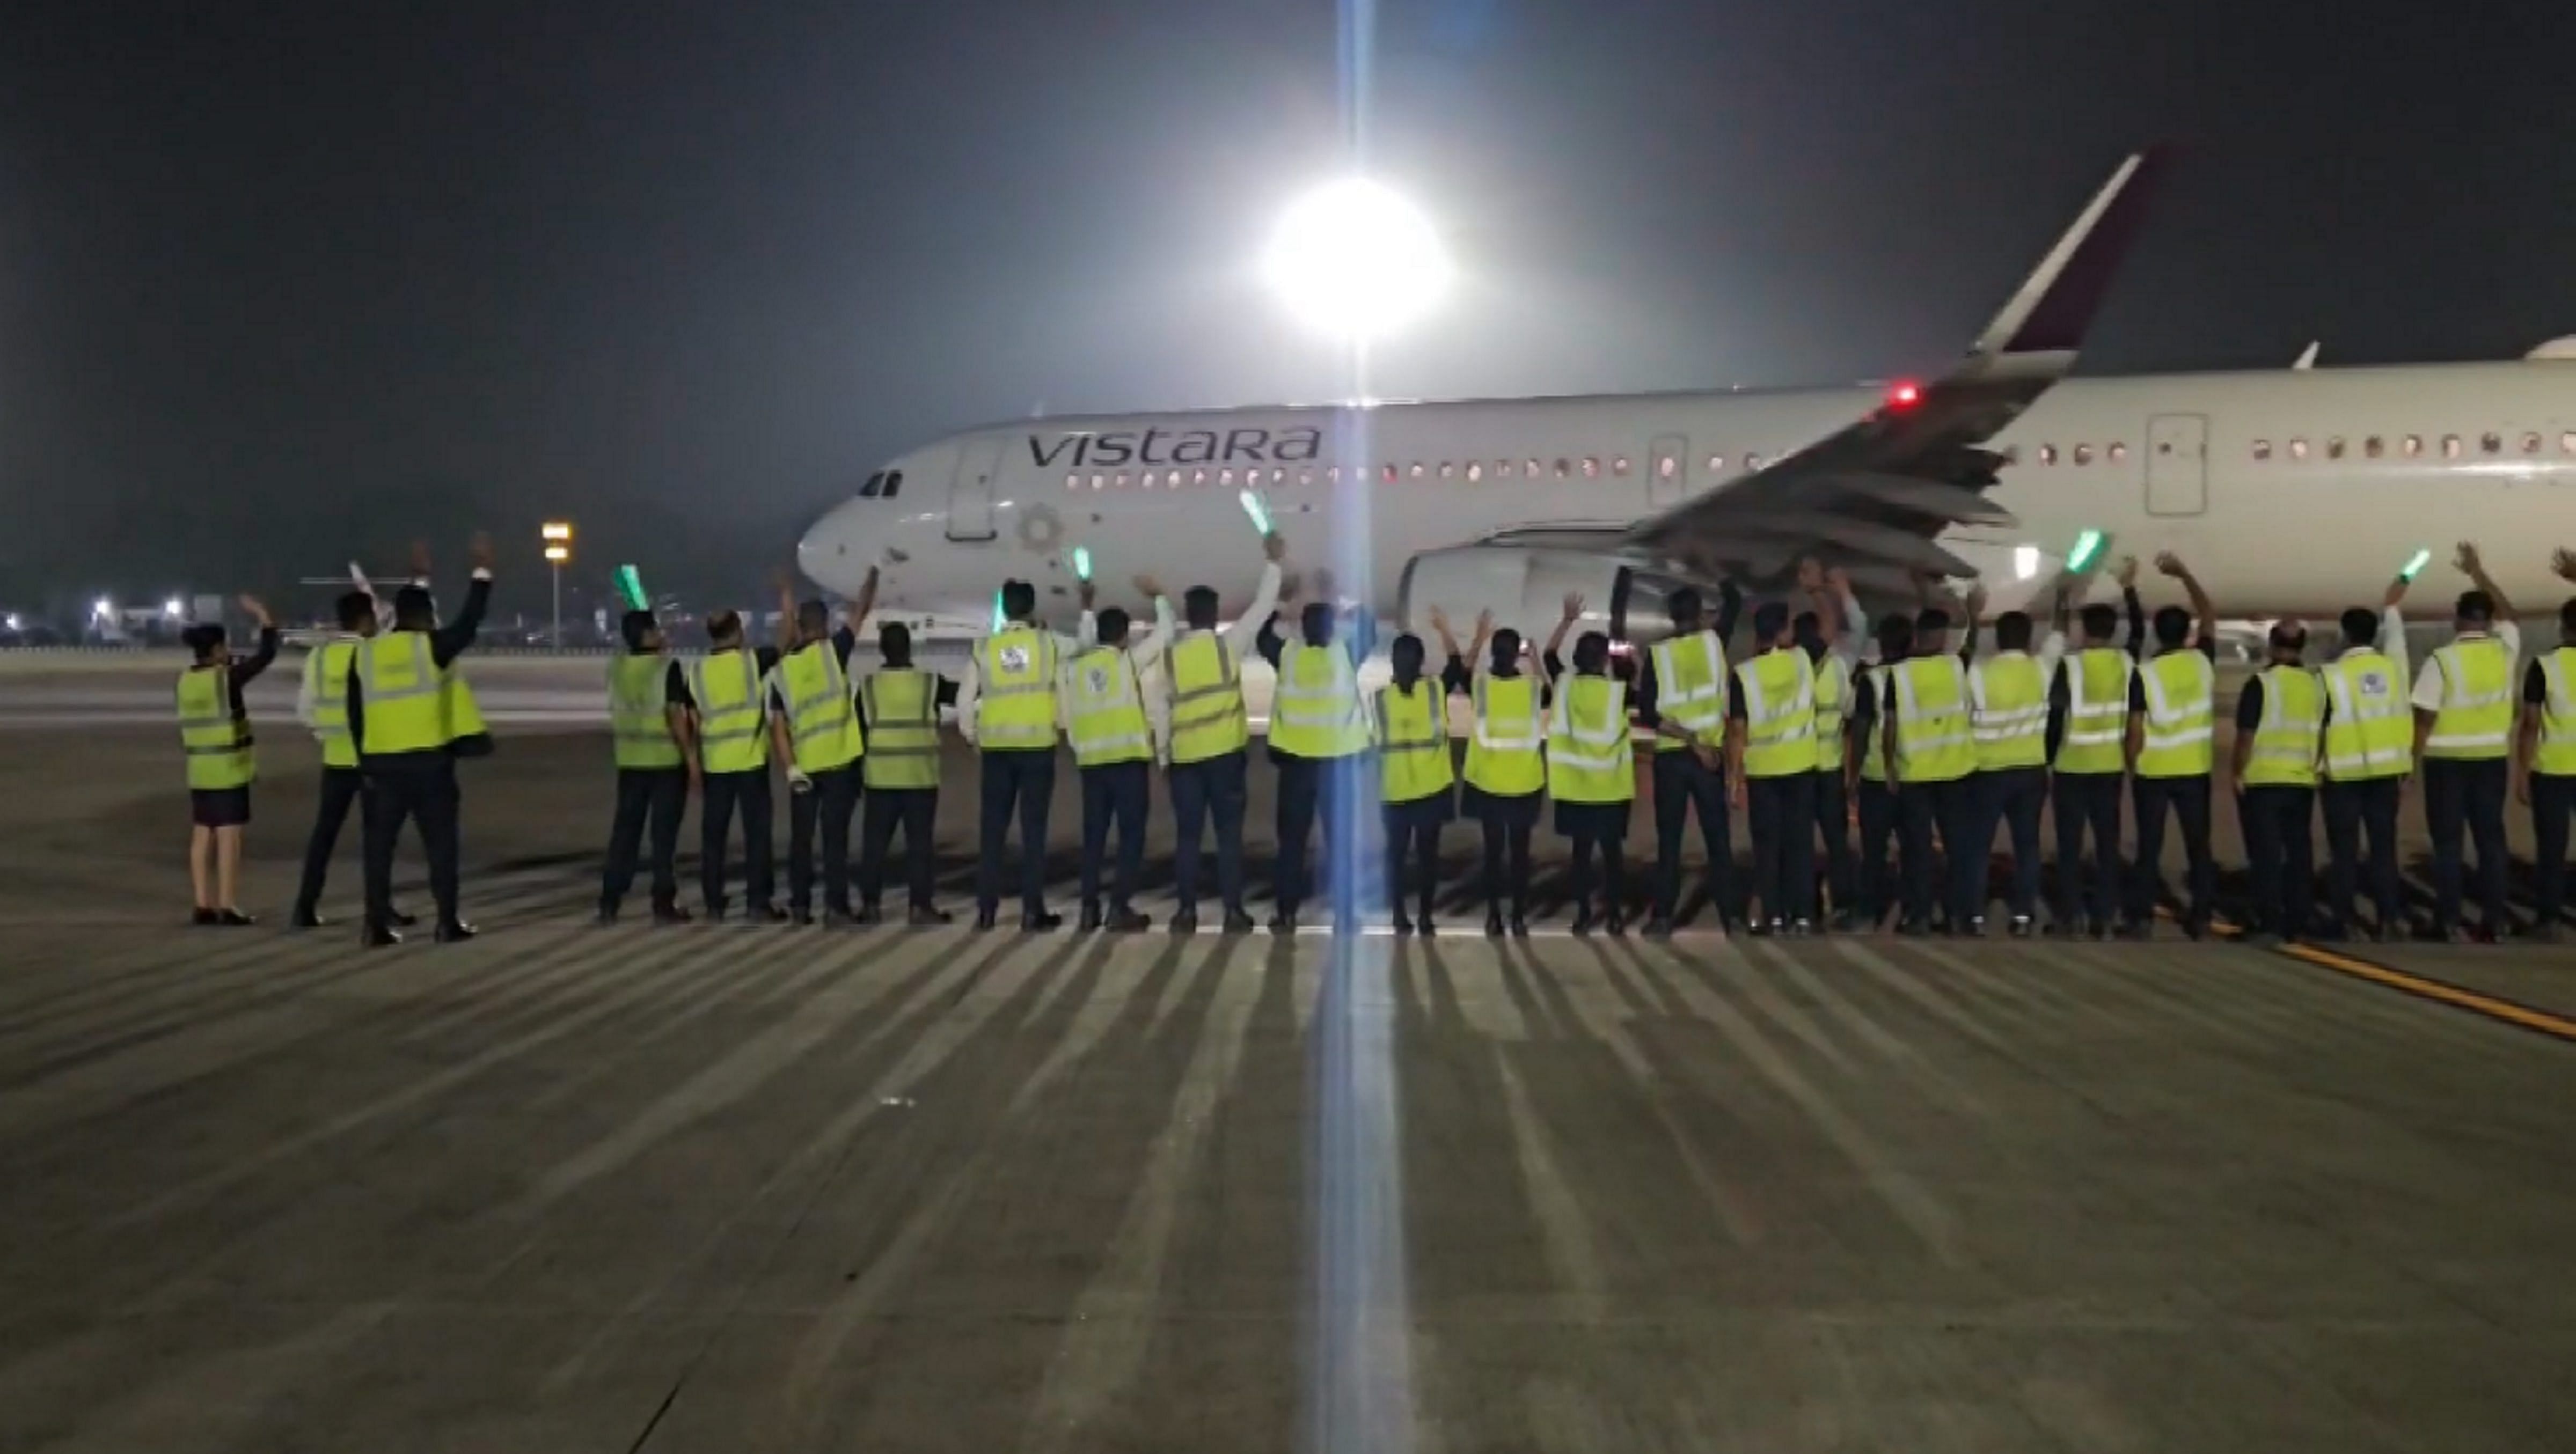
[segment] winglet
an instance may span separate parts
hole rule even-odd
[[[2155,146],[2128,157],[1970,348],[1970,358],[1979,361],[2052,354],[2057,371],[2067,367],[2105,296],[2118,265],[2141,228],[2150,194],[2167,165],[2169,151]]]
[[[2290,367],[2294,371],[2306,371],[2313,370],[2319,356],[2322,340],[2311,341]]]

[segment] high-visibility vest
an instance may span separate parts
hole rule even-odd
[[[1409,691],[1391,683],[1379,688],[1376,705],[1381,767],[1381,801],[1391,806],[1415,802],[1448,792],[1454,781],[1445,693],[1437,682],[1427,679],[1418,680]]]
[[[2576,777],[2576,685],[2571,685],[2571,676],[2576,674],[2576,646],[2563,646],[2537,659],[2544,678],[2545,699],[2541,706],[2540,733],[2532,765],[2534,772],[2553,777]]]
[[[429,635],[425,631],[397,629],[368,639],[357,649],[355,670],[364,701],[360,755],[369,756],[445,749],[451,741],[449,698],[445,685],[450,673],[436,664]]]
[[[1241,689],[1239,665],[1223,636],[1213,628],[1185,632],[1164,652],[1163,677],[1170,693],[1169,761],[1178,766],[1214,759],[1243,749],[1249,742],[1248,716]]]
[[[1370,726],[1348,653],[1341,645],[1289,646],[1281,654],[1268,740],[1282,752],[1305,758],[1328,759],[1347,757],[1367,750]]]
[[[1892,719],[1892,710],[1886,706],[1887,689],[1892,679],[1893,665],[1881,664],[1861,675],[1855,683],[1856,690],[1867,694],[1872,713],[1866,735],[1854,744],[1859,756],[1859,774],[1862,780],[1885,784],[1887,776],[1881,739]],[[1853,714],[1856,722],[1858,714],[1856,707]]]
[[[1814,771],[1817,762],[1814,740],[1817,730],[1815,667],[1803,649],[1794,647],[1766,652],[1737,665],[1734,675],[1746,709],[1746,744],[1742,767],[1747,778],[1774,778]]]
[[[1726,715],[1726,687],[1729,677],[1723,646],[1713,629],[1658,642],[1649,653],[1657,677],[1656,713],[1686,731],[1694,743],[1715,746],[1722,744]],[[1685,743],[1659,733],[1656,744],[1657,752],[1685,750]]]
[[[850,685],[833,642],[812,642],[784,655],[777,664],[776,675],[784,702],[795,766],[809,775],[841,769],[864,755],[865,745]]]
[[[1545,733],[1538,686],[1527,674],[1506,678],[1478,672],[1473,682],[1474,727],[1465,761],[1466,783],[1496,797],[1517,797],[1539,792],[1546,784]]]
[[[2318,766],[2326,709],[2326,693],[2316,673],[2304,667],[2275,665],[2259,674],[2264,693],[2262,713],[2242,781],[2246,786],[2314,786],[2318,780]]]
[[[229,667],[223,666],[191,667],[180,674],[176,690],[177,713],[186,759],[188,785],[192,790],[213,791],[245,786],[256,778],[254,750],[247,725],[233,713]]]
[[[977,654],[981,677],[976,704],[978,745],[984,750],[1051,750],[1057,742],[1057,650],[1053,636],[1025,623],[1013,623],[980,644]]]
[[[2134,661],[2127,652],[2111,647],[2088,647],[2066,660],[2063,670],[2070,691],[2063,737],[2054,764],[2057,772],[2082,775],[2114,774],[2126,771],[2125,738]]]
[[[2362,781],[2408,775],[2412,767],[2413,721],[2406,691],[2392,658],[2375,650],[2352,651],[2320,670],[2320,680],[2331,707],[2324,735],[2325,777],[2332,781]]]
[[[2442,673],[2443,695],[2424,748],[2426,757],[2455,760],[2500,759],[2508,754],[2513,715],[2512,658],[2499,638],[2481,636],[2453,642],[2434,651],[2430,667]]]
[[[611,659],[608,673],[615,762],[620,769],[648,770],[677,768],[684,762],[681,749],[671,730],[667,713],[669,660],[658,653],[623,653]]]
[[[356,744],[350,733],[347,709],[349,676],[364,638],[350,635],[335,637],[306,657],[301,692],[309,726],[320,748],[325,767],[354,768],[359,764]]]
[[[1561,803],[1596,804],[1628,802],[1634,798],[1636,780],[1625,686],[1606,676],[1578,674],[1560,680],[1554,702],[1546,748],[1546,784],[1551,795]]]
[[[1070,734],[1078,765],[1085,768],[1123,762],[1153,760],[1154,748],[1135,669],[1124,647],[1096,646],[1074,659],[1071,670]]]
[[[1845,764],[1845,727],[1852,684],[1849,663],[1839,654],[1829,652],[1814,668],[1814,689],[1816,764],[1818,769],[1839,775]]]
[[[690,664],[691,689],[699,712],[698,739],[703,770],[712,773],[735,773],[762,770],[769,762],[769,741],[766,729],[765,697],[756,655],[747,647],[720,651]]]
[[[440,707],[451,753],[467,757],[488,755],[491,749],[489,732],[469,682],[461,669],[461,663],[452,663],[446,670],[440,693]]]
[[[1968,674],[1976,766],[1981,770],[2001,770],[2042,766],[2046,763],[2047,686],[2036,660],[2027,651],[2005,651],[1973,665]]]
[[[1895,667],[1897,778],[1900,783],[1935,783],[1965,779],[1976,766],[1968,701],[1966,672],[1956,657],[1947,652],[1904,660]]]
[[[866,709],[868,741],[862,764],[864,786],[870,789],[936,789],[940,779],[940,747],[938,731],[937,677],[930,672],[907,667],[880,669],[864,678],[861,689]]]
[[[2162,652],[2141,667],[2141,682],[2146,704],[2143,742],[2136,768],[2137,776],[2155,780],[2207,775],[2214,769],[2215,671],[2208,657],[2195,647]]]

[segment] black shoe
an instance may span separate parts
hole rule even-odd
[[[1800,918],[1791,922],[1787,931],[1791,937],[1812,937],[1815,932],[1815,926],[1810,919]]]
[[[1642,931],[1645,937],[1658,940],[1669,939],[1675,931],[1672,919],[1664,913],[1656,912],[1649,917]]]
[[[1222,922],[1222,932],[1229,935],[1247,935],[1255,931],[1256,924],[1249,912],[1239,908],[1228,908]]]
[[[863,923],[847,909],[827,909],[822,916],[822,924],[827,929],[848,929],[864,927]]]
[[[704,913],[708,922],[712,924],[719,924],[726,921],[728,913],[728,906],[723,903],[711,903],[705,907]]]
[[[1113,909],[1105,920],[1105,928],[1112,933],[1137,933],[1149,930],[1152,922],[1150,917],[1129,907],[1121,906]]]
[[[2122,941],[2137,942],[2148,941],[2152,935],[2151,926],[2144,922],[2132,922],[2121,926],[2116,932],[2116,937]]]
[[[1400,908],[1392,912],[1392,929],[1394,934],[1400,937],[1411,936],[1414,931],[1414,923]]]
[[[1930,937],[1933,932],[1932,927],[1921,920],[1902,920],[1897,927],[1896,932],[1900,937],[1917,938]]]
[[[692,913],[672,902],[672,904],[656,904],[652,911],[652,922],[659,926],[685,925],[693,922]]]
[[[1570,933],[1577,937],[1590,937],[1595,921],[1591,907],[1587,904],[1578,909],[1570,926]]]
[[[955,919],[954,913],[929,904],[918,904],[908,910],[907,923],[914,927],[937,927],[952,924]]]
[[[1169,932],[1176,937],[1186,937],[1195,933],[1199,924],[1195,909],[1186,909],[1175,913],[1169,925]]]
[[[592,922],[595,927],[609,927],[616,924],[619,912],[618,906],[613,904],[602,904],[596,909]]]
[[[1752,925],[1749,931],[1750,937],[1761,938],[1771,937],[1777,930],[1777,921],[1766,920],[1758,921]]]
[[[1614,936],[1624,936],[1627,926],[1625,915],[1613,910],[1604,916],[1603,927],[1608,934]]]
[[[1057,913],[1039,910],[1035,911],[1024,911],[1021,917],[1020,928],[1022,933],[1046,933],[1061,929],[1064,917]]]
[[[2106,921],[2094,920],[2087,923],[2085,931],[2087,937],[2097,942],[2106,941],[2111,935],[2111,925]]]
[[[2186,920],[2184,930],[2187,938],[2196,942],[2208,938],[2211,933],[2211,922],[2206,918],[2196,916]]]
[[[1530,930],[1523,913],[1517,910],[1510,916],[1509,927],[1512,937],[1519,939],[1526,939],[1530,937]]]
[[[362,927],[359,940],[362,947],[374,948],[394,946],[403,942],[401,935],[390,927],[378,924],[369,924]]]
[[[288,922],[288,927],[293,930],[307,930],[327,927],[333,922],[309,907],[300,907],[293,911]]]
[[[255,917],[244,913],[235,908],[227,907],[217,911],[216,924],[220,927],[247,927],[256,923]]]
[[[441,921],[434,933],[434,941],[441,944],[460,942],[474,938],[479,932],[475,926],[458,919],[449,919]]]
[[[811,927],[815,922],[815,918],[810,908],[803,905],[792,905],[788,912],[788,916],[791,922],[800,927]]]
[[[757,924],[776,924],[788,922],[789,915],[773,903],[745,909],[746,921]]]
[[[1984,916],[1980,915],[1969,919],[1965,932],[1966,937],[1983,938],[1988,937],[1988,925]]]
[[[399,929],[415,927],[418,922],[418,916],[397,909],[392,911],[388,921],[392,927]]]
[[[1505,923],[1501,910],[1497,907],[1489,907],[1484,926],[1485,935],[1490,938],[1501,938],[1505,933]]]
[[[1858,910],[1846,909],[1837,912],[1830,921],[1832,930],[1838,933],[1852,933],[1859,932],[1865,928],[1866,924]]]
[[[200,907],[193,909],[192,926],[211,927],[220,925],[220,916],[217,910],[211,908]]]
[[[2032,917],[2025,915],[2017,915],[2012,918],[2008,927],[2009,936],[2016,939],[2027,939],[2033,936],[2035,925]]]
[[[997,927],[998,917],[998,906],[978,905],[974,920],[974,928],[979,931],[991,931]]]
[[[1293,909],[1280,909],[1269,919],[1267,926],[1268,932],[1275,936],[1283,936],[1294,935],[1298,929]]]
[[[1422,937],[1435,937],[1434,905],[1426,898],[1415,917],[1415,928]]]
[[[1100,907],[1095,903],[1086,903],[1081,907],[1077,923],[1077,932],[1086,933],[1096,932],[1102,927],[1103,917]]]

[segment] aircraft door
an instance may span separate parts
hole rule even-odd
[[[946,524],[946,538],[955,541],[983,541],[995,539],[994,494],[1007,442],[1003,437],[973,440],[959,451],[957,471],[952,481]]]
[[[1654,438],[1650,447],[1646,473],[1649,508],[1659,509],[1679,503],[1686,492],[1689,461],[1688,444],[1685,436],[1663,435]]]
[[[2170,414],[2153,416],[2148,420],[2145,487],[2145,514],[2156,517],[2182,517],[2203,515],[2207,506],[2207,416],[2197,414]]]

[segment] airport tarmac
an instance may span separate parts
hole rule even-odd
[[[2563,1153],[2576,1078],[2576,951],[2373,946],[2365,959],[2189,944],[1541,939],[1494,946],[1469,928],[1467,833],[1452,840],[1449,934],[1292,940],[588,926],[608,777],[597,732],[505,726],[497,756],[465,765],[467,902],[481,940],[363,953],[344,934],[184,929],[183,812],[167,725],[121,726],[69,716],[0,735],[0,1345],[0,1449],[1375,1450],[2543,1450],[2574,1442],[2576,1163]],[[310,746],[272,726],[250,844],[250,907],[281,912],[313,797]],[[972,830],[959,800],[942,823],[943,891],[957,907]],[[1058,893],[1070,864],[1070,788],[1057,801]],[[354,833],[328,904],[355,899]],[[13,712],[53,692],[0,678]]]

